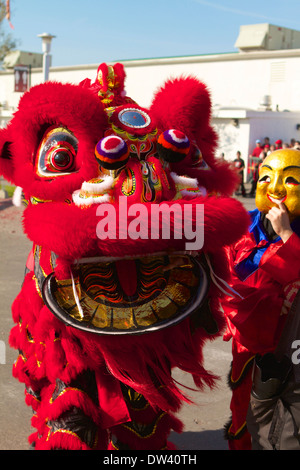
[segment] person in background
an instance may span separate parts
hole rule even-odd
[[[300,141],[295,141],[295,144],[293,148],[296,150],[300,150]]]
[[[268,155],[268,152],[267,151],[263,151],[260,156],[261,161],[260,161],[258,170],[260,171],[260,169],[265,159]]]
[[[255,157],[259,157],[261,152],[263,149],[262,144],[261,146],[261,142],[258,138],[256,141],[256,145],[252,152],[253,153],[249,156]]]
[[[258,138],[256,141],[256,145],[252,152],[252,153],[249,157],[250,166],[251,180],[251,187],[250,191],[249,196],[252,197],[255,195],[255,191],[257,182],[258,174],[258,169],[260,161],[260,157],[263,150],[264,150],[265,146],[269,145],[269,138],[265,136],[264,140],[264,144],[262,147],[261,142]]]
[[[252,398],[256,392],[255,384],[259,383],[253,373],[260,358],[268,358],[270,354],[274,356],[287,316],[300,287],[300,152],[293,149],[282,149],[274,152],[265,159],[260,169],[256,193],[256,209],[250,212],[250,220],[249,231],[235,245],[228,248],[228,261],[231,271],[230,285],[234,293],[223,301],[223,306],[227,327],[224,337],[225,341],[232,340],[232,362],[228,380],[232,393],[230,408],[232,415],[226,429],[230,450],[271,449],[273,445],[282,450],[294,448],[300,451],[300,432],[299,428],[300,406],[300,385],[295,378],[295,370],[286,374],[285,368],[273,365],[271,372],[267,369],[265,373],[277,375],[280,389],[289,392],[284,396],[288,404],[283,417],[283,407],[278,407],[278,414],[272,412],[270,400],[263,400],[256,403],[261,411],[259,420]],[[279,392],[278,386],[272,399],[275,407]]]
[[[267,152],[267,156],[276,150],[275,147],[275,146],[276,145],[272,144],[271,143],[270,148]]]
[[[241,152],[239,151],[237,151],[236,158],[234,161],[234,166],[236,169],[240,178],[240,183],[238,189],[237,187],[236,196],[238,193],[239,188],[241,188],[242,196],[245,197],[246,195],[246,193],[244,185],[244,173],[245,163],[243,159],[241,157]]]
[[[282,141],[283,140],[279,139],[275,141],[275,149],[277,150],[282,148]]]
[[[251,187],[249,195],[251,197],[255,197],[255,195],[259,174],[259,169],[263,160],[266,157],[267,153],[264,149],[260,153],[259,158],[256,158],[252,160],[251,171],[251,179],[252,177]]]

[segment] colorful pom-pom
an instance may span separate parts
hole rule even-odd
[[[180,131],[175,129],[171,129],[164,132],[159,136],[157,144],[157,149],[160,156],[165,160],[169,162],[177,162],[183,160],[188,153],[190,149],[190,142],[188,138],[184,133]]]
[[[95,156],[101,167],[112,170],[120,168],[126,164],[129,158],[129,149],[125,141],[121,138],[115,135],[111,135],[104,138],[99,141],[96,146],[95,151]]]

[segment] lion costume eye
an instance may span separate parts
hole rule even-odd
[[[37,173],[42,176],[54,177],[69,174],[76,171],[76,158],[78,147],[78,141],[74,135],[67,129],[62,127],[50,127],[45,133],[40,144],[37,154]]]

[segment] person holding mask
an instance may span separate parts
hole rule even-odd
[[[232,297],[227,297],[223,304],[227,325],[227,330],[224,336],[225,341],[232,339],[232,351],[233,357],[229,380],[229,384],[232,390],[231,410],[232,416],[226,430],[230,450],[249,450],[253,448],[271,449],[279,445],[262,438],[261,425],[251,404],[254,391],[253,371],[257,366],[259,360],[275,352],[289,312],[300,286],[300,151],[289,149],[280,149],[267,156],[260,167],[256,193],[256,209],[250,212],[250,224],[248,233],[232,247],[228,248],[228,257],[232,276],[230,284],[236,294]],[[298,418],[300,413],[300,384],[295,382],[289,370],[287,375],[292,382],[293,394],[299,394],[291,408],[296,414],[290,418],[294,426],[299,426]],[[300,451],[300,433],[298,428],[281,439],[281,449],[290,442],[294,447]],[[268,425],[270,430],[273,420]],[[260,406],[267,402],[259,402]]]

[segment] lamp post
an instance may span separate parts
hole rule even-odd
[[[44,33],[37,36],[42,39],[43,61],[43,78],[44,82],[48,80],[49,78],[49,73],[51,58],[50,52],[51,48],[51,43],[52,39],[56,37],[48,33]]]

